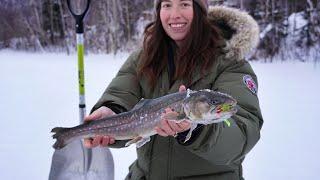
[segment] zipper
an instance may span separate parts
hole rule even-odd
[[[168,148],[169,146],[168,155],[168,162],[167,169],[168,167],[167,172],[168,172],[167,175],[167,179],[170,180],[172,179],[172,160],[173,148],[173,144],[172,139],[173,138],[169,137],[169,144]]]
[[[152,174],[151,169],[152,165],[153,153],[154,144],[156,137],[157,136],[152,136],[150,142],[148,143],[152,143],[150,146],[150,148],[148,152],[149,158],[148,172],[146,176],[147,178],[145,179],[151,179],[151,172]]]

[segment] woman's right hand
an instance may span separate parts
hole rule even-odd
[[[88,148],[93,148],[99,146],[105,147],[109,145],[109,144],[113,144],[115,143],[115,139],[113,137],[107,136],[96,136],[93,138],[85,138],[84,141],[84,146]],[[86,121],[97,120],[105,117],[110,116],[115,114],[110,108],[103,106],[96,110],[91,114],[83,119]]]

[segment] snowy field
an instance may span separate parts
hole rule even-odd
[[[0,111],[1,115],[0,172],[0,179],[17,180],[26,179],[43,180],[48,178],[53,150],[50,130],[56,126],[73,126],[78,124],[78,97],[76,55],[69,56],[62,54],[42,54],[20,53],[8,51],[0,51]],[[320,65],[317,66],[311,63],[286,62],[269,64],[259,63],[252,63],[259,79],[259,94],[262,111],[265,121],[262,131],[262,136],[260,141],[247,157],[244,163],[244,173],[246,180],[281,180],[285,179],[296,180],[317,180],[320,169],[319,162],[320,142],[318,138],[320,130],[318,125],[320,106]],[[86,89],[87,107],[91,108],[100,96],[125,59],[129,54],[121,54],[116,56],[110,55],[90,55],[85,57]],[[129,165],[136,158],[135,147],[131,147],[119,150],[111,149],[114,156],[116,175],[116,180],[124,179]]]

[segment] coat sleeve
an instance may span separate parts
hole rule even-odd
[[[92,112],[102,106],[110,107],[115,113],[119,113],[127,111],[133,108],[133,107],[141,98],[141,88],[137,78],[136,68],[137,66],[137,62],[139,57],[140,51],[132,53],[120,69],[117,74],[110,83],[101,97],[98,101],[94,106],[91,111]],[[109,146],[117,148],[123,147],[127,141],[116,141],[116,143]]]
[[[245,61],[237,61],[229,61],[218,67],[221,71],[214,83],[212,89],[229,94],[237,100],[238,104],[238,112],[230,120],[231,124],[230,128],[226,123],[220,123],[203,126],[202,130],[191,144],[186,145],[186,148],[192,152],[213,163],[219,165],[228,165],[234,163],[240,162],[244,157],[254,146],[260,138],[260,132],[263,122],[262,116],[260,110],[258,98],[256,92],[250,90],[244,81],[244,77],[252,77],[252,79],[256,84],[257,88],[257,78],[249,63]]]

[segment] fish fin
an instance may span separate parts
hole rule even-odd
[[[151,138],[148,136],[149,137],[145,137],[140,140],[136,143],[136,147],[139,148],[143,146],[145,144],[150,141]]]
[[[191,126],[189,131],[184,141],[184,143],[188,141],[191,137],[193,131],[196,129],[197,125],[196,123],[191,123]]]
[[[162,117],[162,118],[170,120],[178,120],[178,118],[179,114],[176,112],[172,111],[172,112],[165,113]]]
[[[133,108],[132,110],[140,109],[140,108],[144,106],[152,100],[148,99],[141,99]]]
[[[178,117],[176,118],[179,120],[186,119],[187,118],[185,113],[180,113]]]
[[[65,137],[63,136],[64,132],[66,132],[69,128],[56,127],[51,130],[52,133],[56,133],[52,136],[55,140],[56,138],[56,141],[53,146],[53,148],[58,150],[61,149],[67,145],[67,143]]]
[[[186,115],[184,113],[180,113],[173,111],[171,112],[165,113],[162,117],[171,121],[177,122],[177,123],[186,118]]]
[[[127,147],[131,145],[132,144],[136,143],[142,139],[144,139],[140,136],[135,137],[134,139],[132,139],[125,144],[125,147]]]
[[[129,141],[125,144],[126,147],[130,146],[132,144],[136,143],[137,148],[140,148],[141,147],[146,143],[150,141],[150,137],[148,136],[149,137],[144,137],[138,136],[133,139]]]

